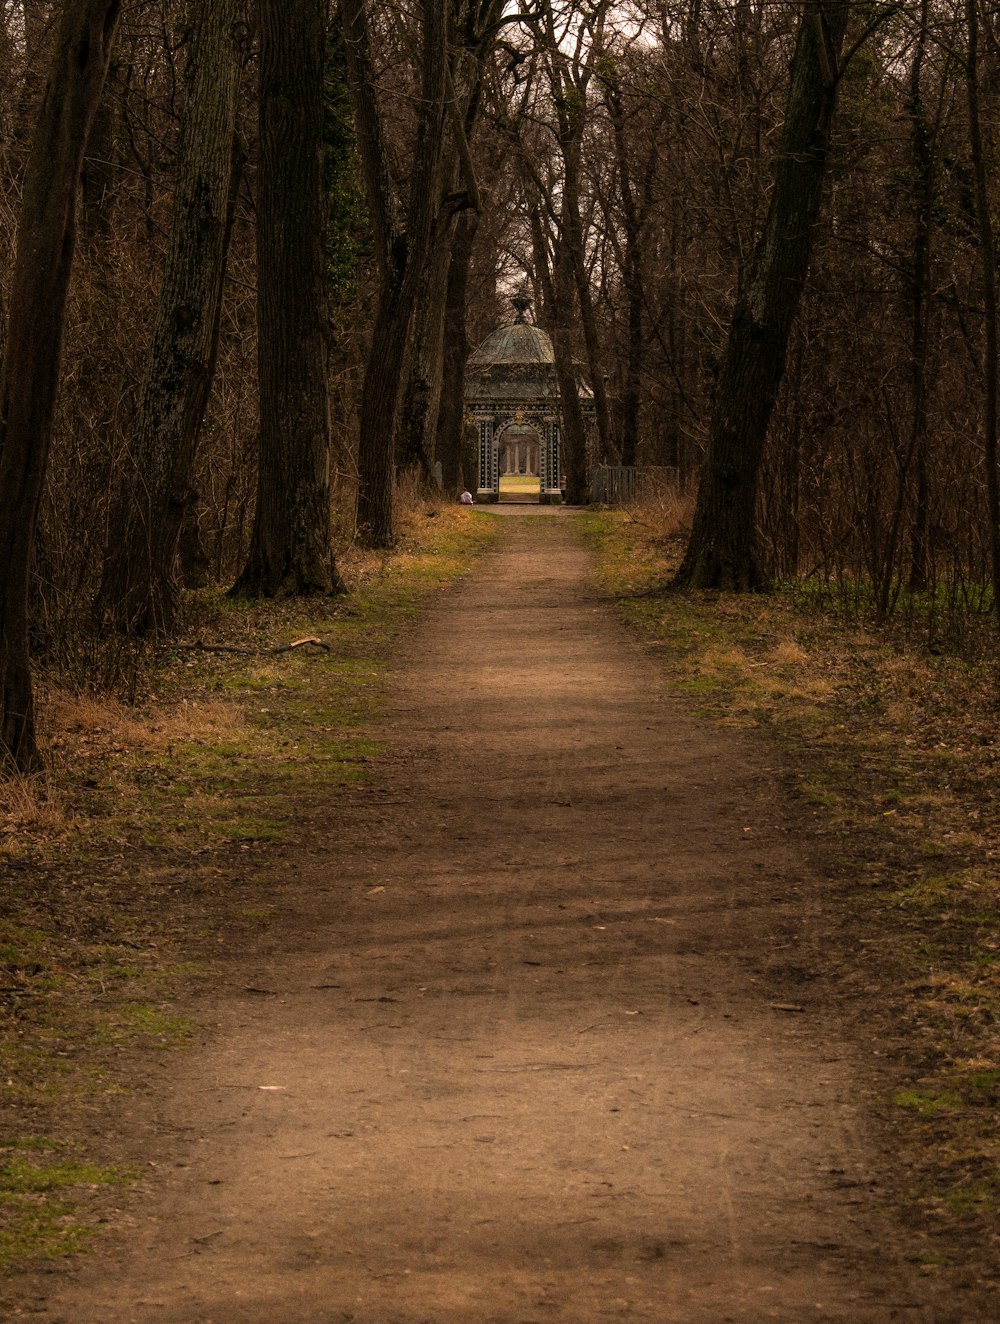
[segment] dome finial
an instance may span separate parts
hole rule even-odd
[[[511,302],[517,313],[517,323],[526,323],[526,314],[532,303],[532,299],[523,288],[511,298]]]

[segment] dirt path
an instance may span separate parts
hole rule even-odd
[[[21,1312],[68,1324],[423,1324],[587,1324],[591,1321],[941,1321],[894,1255],[875,1207],[862,1122],[865,1082],[817,1009],[785,1011],[773,1004],[802,1005],[795,932],[810,923],[808,879],[770,774],[754,768],[740,740],[686,714],[640,646],[626,636],[591,587],[571,512],[508,509],[504,547],[442,600],[413,638],[387,723],[388,756],[374,784],[341,795],[301,856],[286,862],[290,912],[232,974],[209,1018],[219,1026],[206,1048],[166,1059],[152,1090],[122,1105],[122,1131],[155,1165],[127,1228],[68,1270],[30,1279]]]

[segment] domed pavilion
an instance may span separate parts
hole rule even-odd
[[[561,403],[551,339],[546,332],[526,319],[532,301],[521,293],[512,299],[517,316],[515,321],[495,329],[467,359],[465,393],[467,409],[477,424],[479,445],[478,500],[499,501],[501,474],[538,474],[540,503],[560,502],[564,485],[560,455]],[[587,422],[594,412],[591,388],[583,384],[577,389]]]

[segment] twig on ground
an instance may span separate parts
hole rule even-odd
[[[330,645],[317,637],[309,636],[293,641],[288,644],[270,648],[257,648],[228,645],[212,645],[199,641],[189,644],[171,644],[171,651],[186,651],[227,654],[272,656],[292,651],[305,645],[311,645],[330,652]]]

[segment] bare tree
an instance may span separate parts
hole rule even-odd
[[[766,582],[757,547],[756,509],[760,466],[768,427],[783,374],[789,336],[807,274],[820,205],[840,73],[841,52],[851,8],[845,0],[805,0],[789,72],[789,94],[770,205],[763,228],[743,273],[721,365],[710,429],[708,447],[689,544],[674,581],[677,586],[745,591],[761,588]]]
[[[981,288],[984,312],[983,399],[982,426],[984,446],[991,574],[993,589],[993,610],[1000,625],[1000,472],[998,468],[998,416],[1000,333],[998,310],[996,239],[993,220],[988,176],[989,172],[980,93],[980,20],[979,0],[965,0],[967,36],[966,84],[973,183],[973,209],[976,222],[981,272]]]
[[[28,632],[28,585],[38,512],[46,472],[58,384],[65,309],[76,235],[77,195],[86,141],[105,79],[120,11],[120,0],[68,0],[64,9],[25,177],[9,315],[9,336],[0,383],[0,761],[10,770],[29,772],[41,765],[36,733]]]
[[[170,237],[152,341],[125,484],[111,521],[112,537],[96,603],[98,617],[130,633],[167,632],[173,622],[177,589],[175,565],[197,441],[207,406],[217,352],[224,272],[233,211],[233,164],[239,64],[237,21],[242,0],[203,0],[195,14],[188,69],[189,105],[182,133]]]
[[[395,539],[393,504],[395,430],[408,335],[416,301],[430,255],[440,205],[447,92],[447,26],[444,0],[423,0],[419,6],[420,50],[410,169],[405,205],[400,203],[393,182],[385,124],[379,99],[366,0],[344,0],[342,8],[352,89],[355,100],[359,151],[363,167],[379,277],[379,292],[360,405],[359,484],[357,507],[358,535],[370,547],[390,547]]]

